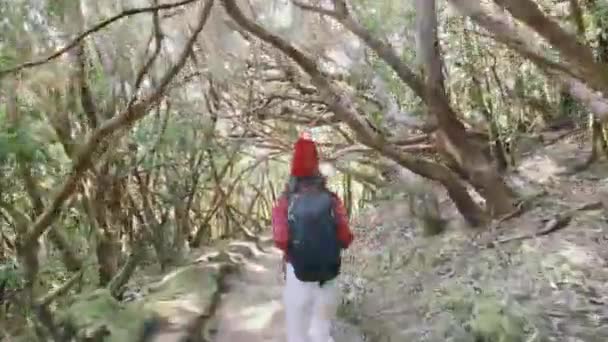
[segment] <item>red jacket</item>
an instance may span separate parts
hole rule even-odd
[[[284,253],[285,260],[288,260],[287,249],[289,237],[288,220],[288,200],[286,196],[282,195],[275,204],[272,211],[272,219],[273,235],[275,246],[282,250]],[[349,226],[347,213],[343,204],[339,197],[335,194],[333,194],[334,202],[334,210],[337,220],[337,228],[338,238],[342,244],[342,248],[348,248],[352,242],[354,238],[353,234]]]

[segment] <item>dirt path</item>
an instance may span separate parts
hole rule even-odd
[[[213,341],[218,342],[285,342],[284,317],[282,298],[283,280],[281,270],[281,254],[276,248],[266,247],[264,252],[257,252],[241,266],[241,271],[227,278],[225,292],[222,296],[214,321]],[[336,342],[358,342],[363,340],[358,329],[342,321],[336,321],[332,330],[332,334]]]
[[[282,281],[280,269],[280,252],[274,248],[267,248],[267,253],[258,253],[252,258],[244,262],[240,272],[228,278],[226,292],[222,296],[216,316],[216,323],[215,342],[285,342],[284,331],[284,318],[282,302]]]

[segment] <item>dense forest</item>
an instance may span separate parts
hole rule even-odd
[[[104,290],[117,304],[128,300],[145,276],[160,276],[188,264],[204,250],[238,239],[261,246],[268,235],[272,205],[285,186],[292,144],[303,129],[311,131],[321,150],[323,167],[333,189],[343,197],[353,222],[382,200],[400,201],[408,205],[399,215],[412,220],[429,236],[459,229],[463,235],[491,231],[499,224],[525,214],[534,198],[518,191],[512,180],[525,157],[542,147],[576,136],[579,148],[567,152],[581,157],[561,174],[576,175],[601,164],[608,151],[605,123],[608,118],[608,4],[599,0],[101,0],[0,0],[0,209],[0,340],[104,341],[104,336],[69,330],[64,309],[84,296]],[[546,341],[506,335],[457,341]],[[458,229],[447,222],[461,219]],[[604,341],[597,330],[588,334]],[[563,222],[558,219],[543,235]]]

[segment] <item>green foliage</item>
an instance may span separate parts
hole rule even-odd
[[[109,107],[109,103],[113,100],[112,91],[112,80],[105,72],[98,58],[89,58],[90,64],[89,62],[90,67],[87,72],[88,78],[88,82],[92,95],[93,99],[99,99],[98,107],[102,108],[104,107],[99,105],[102,104]],[[84,119],[84,112],[78,111],[81,114],[80,118]],[[91,50],[88,56],[95,56]]]
[[[524,318],[516,316],[513,312],[509,312],[507,308],[503,307],[500,302],[493,298],[479,298],[475,303],[469,324],[477,342],[523,342],[527,340],[525,330]]]
[[[397,100],[397,102],[403,110],[410,111],[414,111],[419,108],[421,101],[420,99],[414,96],[410,88],[402,82],[391,67],[375,56],[369,58],[370,64],[375,76],[379,76],[385,83],[390,96],[394,96]]]
[[[45,11],[48,15],[50,17],[61,19],[65,18],[69,21],[74,19],[75,12],[79,7],[79,2],[71,0],[54,0],[45,2]]]
[[[386,0],[382,1],[368,0],[358,0],[353,2],[359,10],[361,22],[372,32],[381,36],[403,29],[403,26],[408,26],[412,25],[415,19],[414,13],[409,6],[404,6],[402,1],[396,0]]]
[[[109,330],[110,334],[106,341],[113,342],[122,342],[133,341],[133,338],[139,334],[144,320],[153,315],[177,319],[194,315],[192,309],[208,312],[219,290],[219,283],[225,272],[219,268],[197,265],[190,265],[176,270],[157,283],[149,285],[150,294],[142,300],[129,303],[121,303],[111,296],[107,289],[99,289],[81,294],[73,297],[66,307],[59,310],[58,319],[61,324],[71,324],[80,331],[95,331],[104,326]]]
[[[23,119],[16,125],[0,131],[0,161],[6,161],[12,158],[16,158],[30,162],[35,161],[45,161],[48,157],[42,141],[40,141],[40,137],[34,137],[35,132],[32,129],[31,120]],[[0,125],[6,126],[6,111],[0,108]]]
[[[574,99],[569,93],[563,92],[561,96],[559,107],[559,117],[573,117],[578,116],[582,109],[579,102]]]
[[[1,69],[8,68],[11,66],[15,65],[16,60],[16,56],[12,53],[6,49],[0,49],[0,67]]]
[[[591,27],[590,33],[597,35],[605,35],[608,33],[603,28],[608,27],[608,4],[603,1],[594,1],[595,5],[589,12],[591,19],[587,24]],[[607,36],[603,38],[608,38]]]
[[[23,275],[20,269],[14,260],[8,260],[3,263],[0,263],[0,284],[5,284],[8,289],[17,289],[21,288],[24,284],[24,280]]]
[[[120,342],[130,341],[133,337],[138,335],[141,324],[146,317],[145,312],[141,312],[141,308],[125,306],[115,300],[106,289],[100,289],[93,292],[86,293],[73,298],[73,303],[57,315],[59,320],[63,324],[69,323],[75,326],[78,330],[93,331],[105,326],[111,333],[109,341]]]
[[[500,303],[495,297],[482,295],[473,300],[454,297],[452,302],[446,305],[446,309],[454,316],[461,320],[459,323],[462,329],[456,328],[453,333],[446,332],[445,336],[456,342],[514,342],[539,341],[538,338],[530,340],[525,319]]]

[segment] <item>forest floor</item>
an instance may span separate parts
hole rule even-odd
[[[359,217],[354,225],[358,237],[347,256],[347,267],[344,276],[347,315],[376,341],[502,341],[506,342],[575,341],[595,342],[608,341],[608,215],[608,163],[601,161],[582,173],[567,173],[576,165],[582,164],[590,153],[584,136],[574,135],[549,145],[541,145],[522,159],[517,169],[510,173],[508,181],[524,200],[523,212],[481,231],[467,228],[443,194],[442,212],[450,221],[451,229],[436,237],[425,237],[408,216],[406,201],[388,201],[380,203]]]
[[[215,342],[242,342],[282,341],[284,332],[283,327],[283,311],[281,297],[282,288],[280,266],[280,255],[276,250],[272,249],[265,253],[260,255],[253,259],[246,262],[239,273],[228,278],[225,285],[228,292],[221,295],[220,305],[215,318]]]

